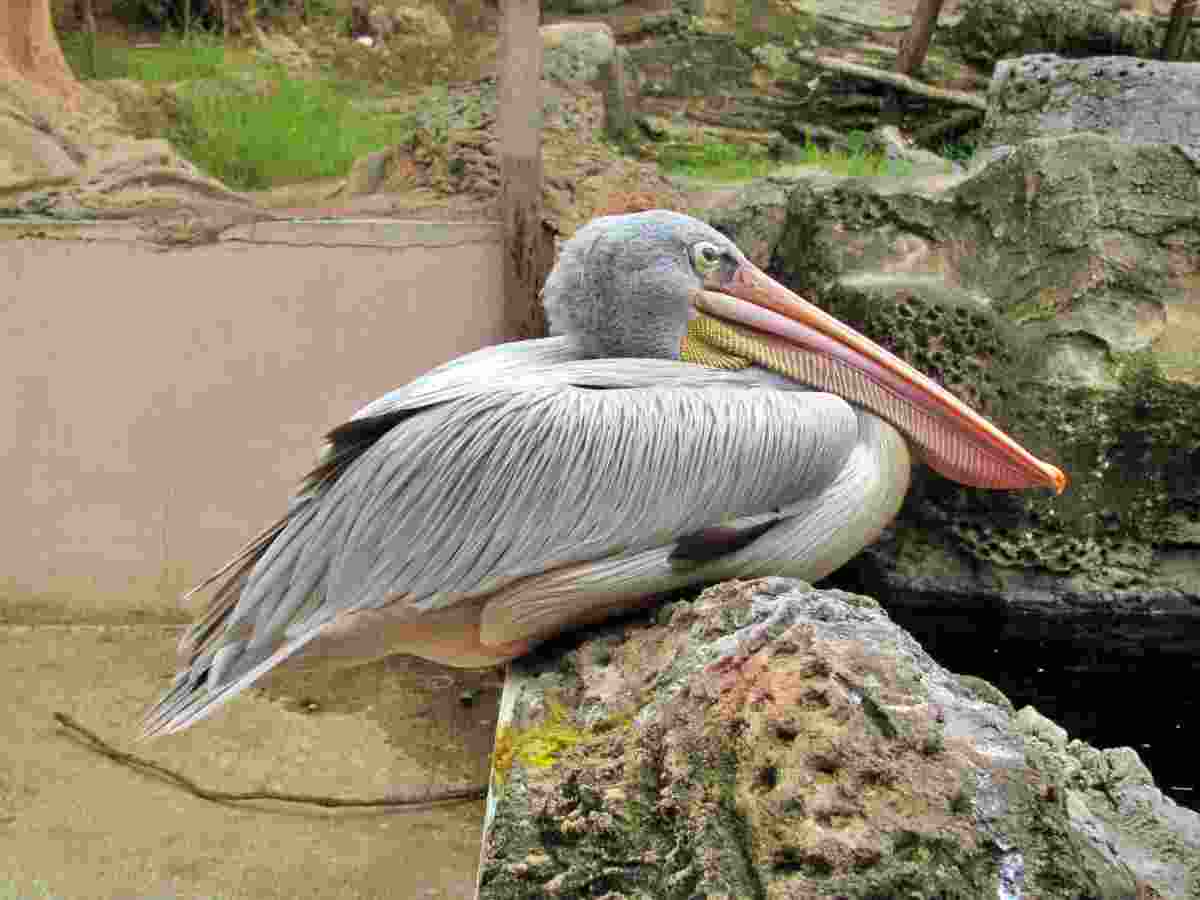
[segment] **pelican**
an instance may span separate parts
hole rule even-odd
[[[492,346],[455,359],[371,403],[329,433],[323,456],[293,497],[285,514],[191,593],[216,585],[210,605],[180,640],[181,672],[145,719],[145,735],[175,732],[198,722],[276,666],[351,665],[405,653],[460,667],[492,666],[520,656],[553,635],[647,603],[659,592],[731,578],[777,573],[814,581],[832,572],[874,539],[899,510],[915,460],[960,483],[991,488],[1065,487],[1066,477],[916,369],[764,274],[727,238],[695,217],[661,210],[594,219],[565,243],[542,296],[555,337]]]

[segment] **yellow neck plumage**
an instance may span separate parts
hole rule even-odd
[[[713,368],[734,371],[744,369],[753,364],[750,359],[730,351],[729,346],[731,338],[736,334],[733,329],[718,320],[702,314],[698,314],[688,322],[687,332],[681,343],[681,360]]]

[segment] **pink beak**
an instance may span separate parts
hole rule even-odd
[[[803,355],[804,380],[860,403],[896,425],[918,447],[925,462],[934,470],[954,480],[974,486],[1013,489],[1045,486],[1062,493],[1068,478],[1059,468],[1032,455],[1028,450],[931,379],[874,342],[802,298],[749,263],[744,261],[722,292],[707,290],[697,294],[696,308],[716,318],[752,329],[766,352],[777,351]]]

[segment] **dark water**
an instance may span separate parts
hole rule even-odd
[[[888,607],[890,617],[911,633],[934,659],[951,671],[983,677],[1004,692],[1018,709],[1028,703],[1066,729],[1070,735],[1101,749],[1132,746],[1151,771],[1160,790],[1183,806],[1200,810],[1200,658],[1188,654],[1160,652],[1152,641],[1116,650],[1099,640],[1081,639],[1077,629],[1068,640],[1061,637],[1062,626],[1047,627],[1022,616],[977,610],[957,615]]]

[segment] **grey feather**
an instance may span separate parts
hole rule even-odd
[[[552,328],[569,336],[495,346],[456,359],[369,404],[331,435],[328,450],[281,520],[249,544],[209,585],[228,573],[209,612],[181,642],[190,662],[146,720],[146,733],[174,732],[206,716],[267,671],[304,649],[334,617],[400,602],[422,612],[486,594],[482,636],[537,634],[546,623],[570,621],[571,604],[587,593],[613,596],[689,582],[705,574],[750,571],[787,552],[789,541],[809,547],[813,572],[853,551],[897,499],[871,479],[882,469],[870,453],[892,439],[842,400],[753,367],[732,373],[677,361],[692,297],[704,284],[688,257],[697,240],[716,244],[729,267],[746,260],[732,243],[702,222],[677,213],[656,211],[590,222],[567,242],[543,293]],[[686,574],[672,571],[671,548],[680,538],[732,521],[747,535]],[[848,516],[849,525],[828,518],[825,503]],[[782,521],[760,534],[758,525],[782,512]]]
[[[820,491],[835,479],[858,438],[856,418],[849,404],[829,394],[762,389],[774,379],[750,370],[730,374],[662,360],[573,360],[530,374],[489,379],[478,374],[490,353],[459,370],[473,390],[454,377],[435,386],[435,396],[452,397],[407,418],[380,439],[297,514],[255,566],[214,653],[193,662],[191,692],[165,699],[153,715],[151,731],[175,731],[210,713],[271,658],[286,659],[338,614],[399,601],[425,610],[454,601],[491,580],[539,574],[552,566],[650,549],[733,517],[764,513]],[[530,342],[524,354],[564,356],[562,342]],[[428,401],[419,385],[407,396],[395,391],[391,408]],[[238,628],[251,628],[246,647],[226,652],[223,647],[246,637]]]
[[[613,216],[597,218],[578,230],[563,246],[558,260],[544,287],[543,299],[552,332],[574,335],[588,356],[677,358],[687,322],[688,289],[697,286],[688,255],[691,245],[704,240],[726,247],[731,256],[745,258],[729,240],[707,224],[683,214],[656,209],[633,216]]]

